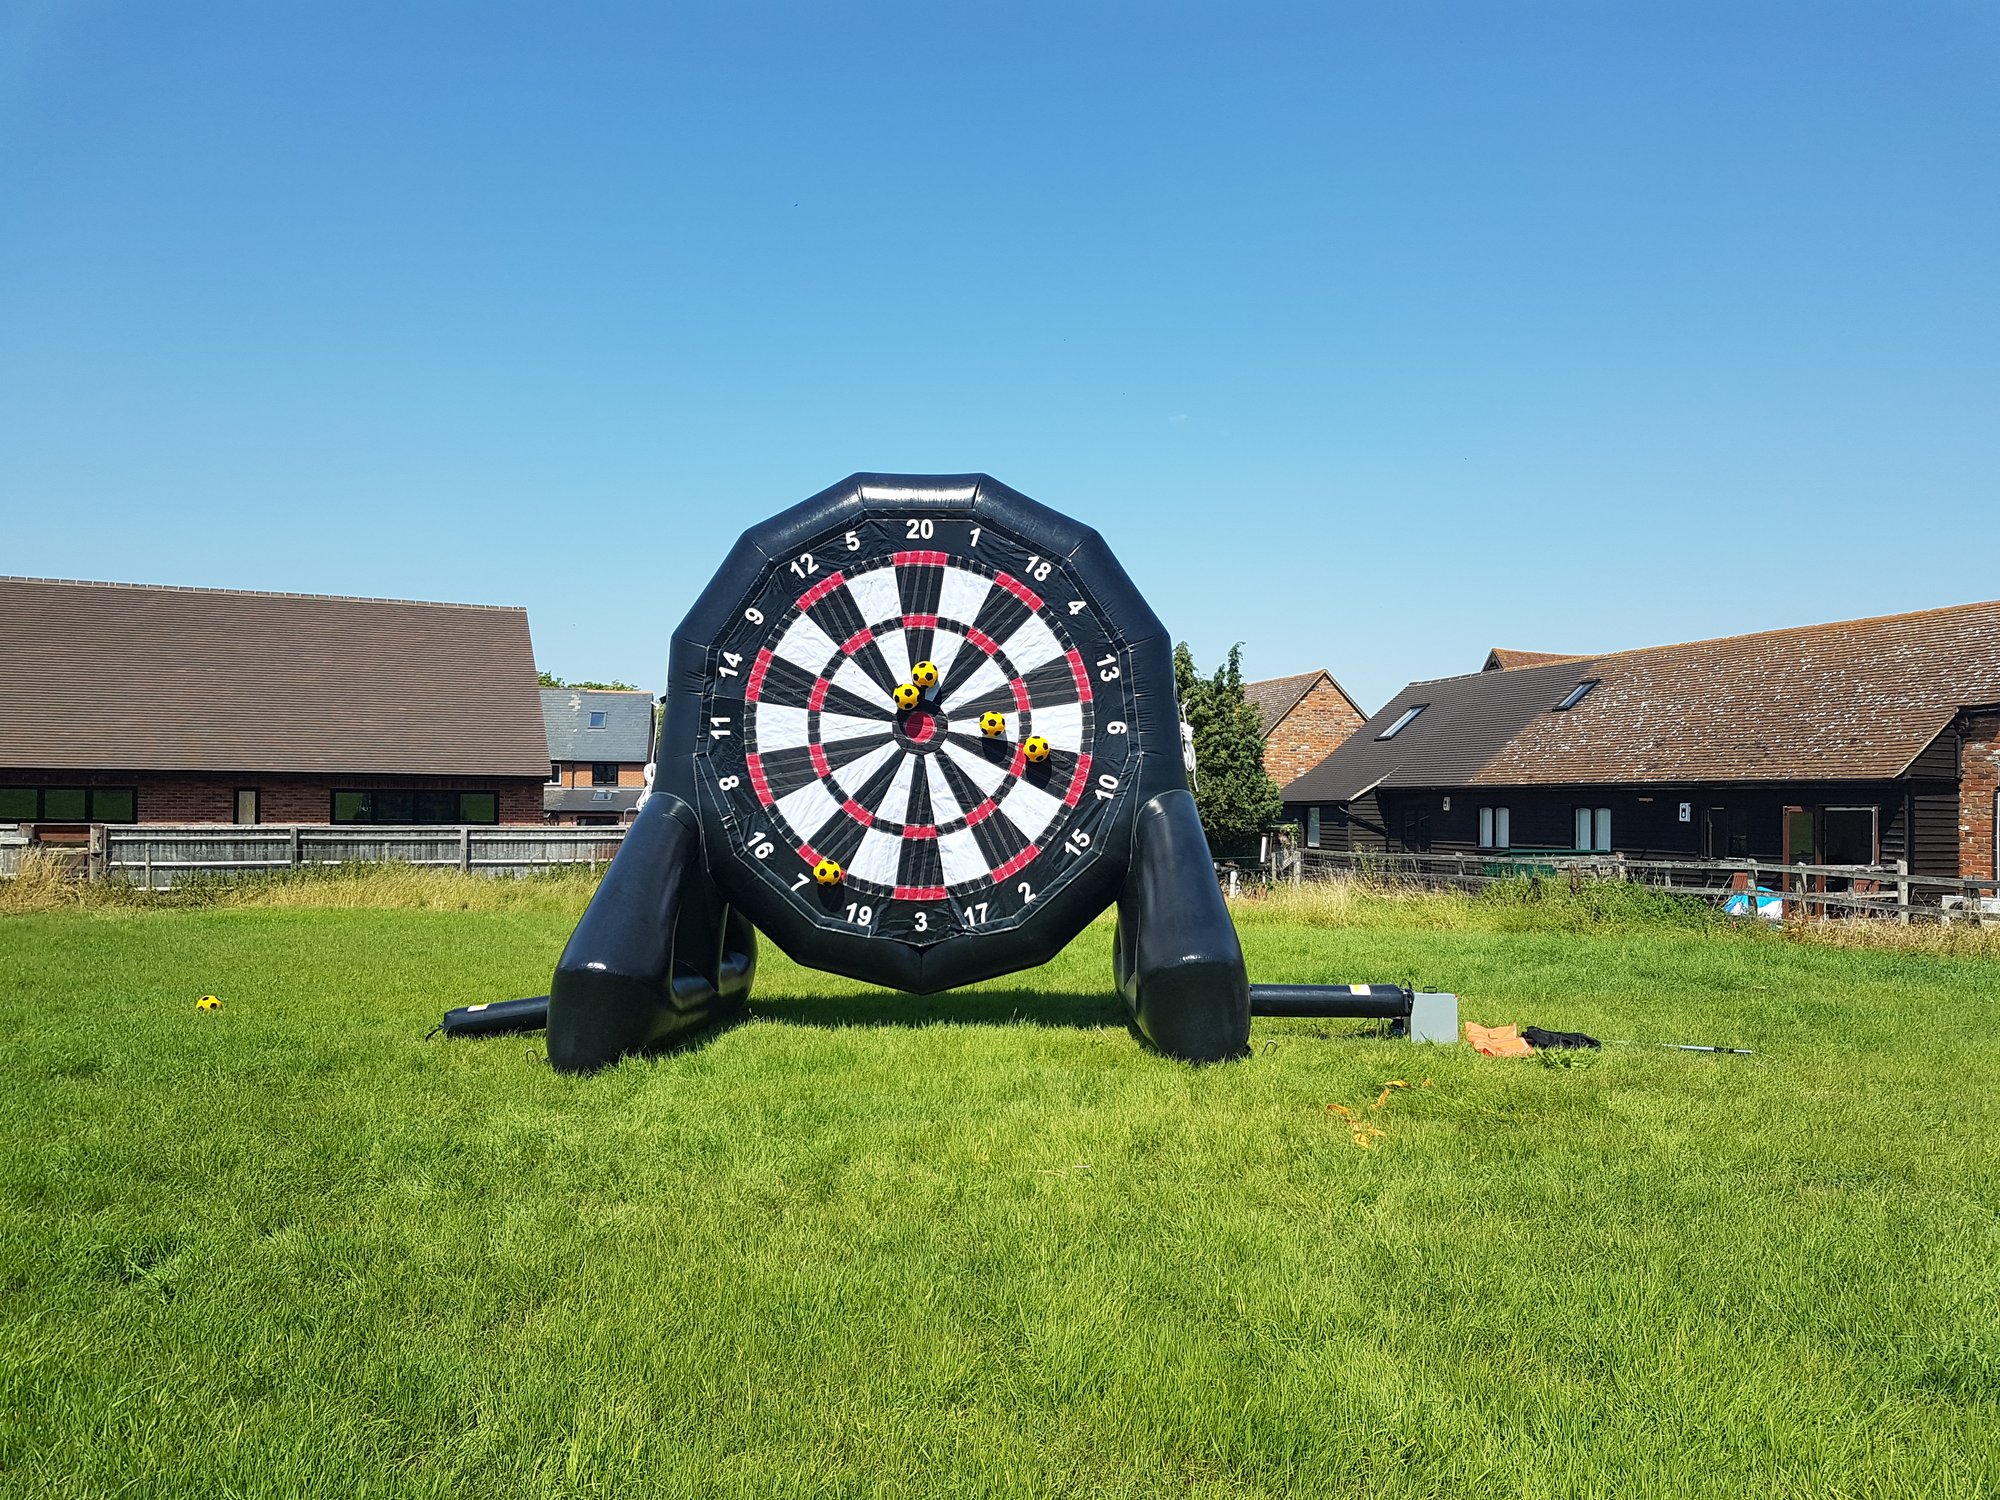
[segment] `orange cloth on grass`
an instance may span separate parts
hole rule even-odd
[[[1512,1024],[1488,1028],[1468,1021],[1465,1025],[1466,1040],[1481,1054],[1499,1057],[1533,1056],[1534,1048],[1520,1036],[1518,1026]]]

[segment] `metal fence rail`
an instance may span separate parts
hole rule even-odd
[[[516,875],[568,865],[608,863],[624,839],[624,828],[500,826],[451,826],[369,827],[200,825],[180,826],[105,826],[101,864],[93,858],[93,871],[148,888],[166,888],[184,879],[360,862],[412,864],[489,875]]]
[[[1759,909],[1768,915],[1875,916],[1900,921],[2000,921],[2000,879],[1923,876],[1909,874],[1906,860],[1884,865],[1828,865],[1749,860],[1716,861],[1642,860],[1615,854],[1571,854],[1488,851],[1413,853],[1365,850],[1347,851],[1273,848],[1254,870],[1258,879],[1291,883],[1353,877],[1439,889],[1474,891],[1501,880],[1529,877],[1637,882],[1727,905],[1732,898],[1759,892]]]

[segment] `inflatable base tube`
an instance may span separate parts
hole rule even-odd
[[[658,1051],[744,1007],[755,975],[755,934],[749,923],[723,903],[700,866],[698,825],[693,810],[677,797],[657,793],[641,811],[566,947],[555,972],[548,1005],[548,1058],[559,1071],[591,1072],[624,1056]]]
[[[473,1037],[537,1031],[546,1026],[549,1000],[545,995],[522,999],[455,1008],[444,1015],[440,1029],[446,1037]]]
[[[1203,1063],[1239,1056],[1248,1050],[1250,990],[1239,940],[1213,872],[1213,865],[1192,793],[1177,788],[1158,795],[1137,810],[1132,863],[1119,901],[1114,963],[1116,981],[1140,1034],[1162,1054]]]
[[[1411,1014],[1412,992],[1394,985],[1285,985],[1257,984],[1250,987],[1251,1014],[1263,1017],[1343,1018],[1360,1019],[1405,1019]]]

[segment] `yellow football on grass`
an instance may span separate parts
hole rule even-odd
[[[980,726],[983,734],[989,737],[996,737],[1004,733],[1006,727],[1004,715],[990,711],[981,715]]]
[[[823,886],[831,886],[839,883],[843,877],[842,867],[837,861],[830,859],[823,859],[815,865],[813,872],[815,880]]]
[[[1042,736],[1036,735],[1028,738],[1022,745],[1022,750],[1027,759],[1032,762],[1041,762],[1048,758],[1050,751],[1049,743]]]
[[[221,1007],[221,1002],[217,996],[210,994],[202,996],[196,1003],[196,1008],[201,1011],[207,1012],[218,1011]]]

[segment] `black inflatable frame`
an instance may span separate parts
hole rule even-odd
[[[983,475],[856,475],[746,531],[673,635],[655,786],[557,964],[547,1006],[548,1058],[559,1069],[582,1072],[661,1047],[744,1006],[753,982],[759,931],[800,963],[914,993],[930,993],[1039,965],[1055,955],[1108,905],[1118,908],[1113,973],[1137,1031],[1173,1057],[1209,1061],[1246,1051],[1251,993],[1240,945],[1216,879],[1183,764],[1169,636],[1097,532]],[[948,522],[970,523],[1028,546],[1076,581],[1129,673],[1130,740],[1121,790],[1077,869],[1017,919],[921,946],[871,933],[836,930],[759,875],[730,831],[728,811],[696,777],[717,643],[761,581],[826,539],[847,535],[864,522],[942,531]],[[482,1014],[456,1013],[450,1030],[499,1029]]]
[[[1456,1037],[1455,999],[1386,986],[1251,986],[1186,777],[1168,635],[1097,533],[984,475],[855,475],[745,533],[673,635],[654,787],[559,960],[549,996],[455,1009],[443,1019],[447,1036],[489,1035],[547,1026],[549,1062],[562,1071],[589,1072],[626,1056],[656,1051],[744,1009],[754,981],[759,931],[799,963],[913,993],[930,993],[1043,964],[1114,904],[1113,974],[1136,1031],[1165,1055],[1204,1063],[1245,1053],[1251,1015],[1381,1018],[1426,1041]],[[840,921],[838,894],[772,879],[777,838],[745,827],[724,789],[737,790],[756,757],[715,745],[733,738],[738,699],[717,697],[728,678],[744,700],[745,619],[765,627],[771,615],[745,601],[792,589],[780,570],[811,577],[819,556],[854,557],[862,573],[884,560],[861,556],[867,527],[871,537],[969,538],[991,583],[1033,603],[1013,610],[1017,624],[1045,601],[989,562],[1013,544],[1026,559],[1028,576],[1062,585],[1072,621],[1094,630],[1100,673],[1121,716],[1108,744],[1120,774],[1099,776],[1117,789],[1076,796],[1092,766],[1079,736],[1067,821],[1045,826],[1051,870],[1011,913],[952,929],[895,934]],[[942,550],[892,554],[896,569],[961,566]],[[912,891],[909,900],[944,915],[947,890]],[[1091,701],[1091,682],[1072,644],[1077,701]],[[1073,844],[1086,819],[1094,832],[1075,849],[1053,843],[1064,830]],[[1031,706],[1019,674],[1011,685],[1024,712]],[[1004,661],[1001,643],[987,640],[989,660]]]

